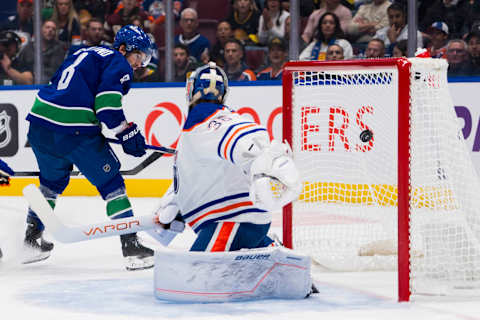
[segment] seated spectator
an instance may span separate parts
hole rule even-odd
[[[317,28],[316,37],[301,53],[298,60],[326,60],[326,52],[329,45],[336,44],[342,46],[345,59],[351,59],[353,56],[353,49],[350,43],[344,39],[344,34],[340,26],[339,18],[333,13],[327,12],[320,17]]]
[[[191,72],[195,70],[196,68],[200,66],[195,60],[191,58],[189,52],[188,47],[183,44],[177,44],[174,48],[173,54],[174,66],[174,82],[186,82]]]
[[[448,42],[449,30],[448,26],[443,22],[434,22],[428,30],[430,38],[431,45],[427,48],[429,55],[433,58],[446,58],[447,42]]]
[[[191,56],[195,58],[197,62],[208,63],[209,59],[210,43],[208,39],[204,36],[198,33],[197,29],[198,27],[198,16],[196,10],[191,8],[187,8],[182,11],[180,21],[180,25],[182,29],[182,33],[175,37],[175,45],[180,43],[186,45],[188,48]]]
[[[384,58],[385,56],[385,45],[383,41],[379,39],[373,39],[368,42],[368,43],[367,47],[365,51],[365,57],[368,58]]]
[[[253,71],[248,68],[244,61],[245,53],[243,44],[237,39],[233,38],[228,40],[225,44],[224,50],[225,54],[224,61],[225,59],[225,65],[224,70],[226,74],[229,81],[253,81],[257,79]]]
[[[473,31],[468,34],[466,38],[466,41],[468,45],[468,51],[470,55],[471,61],[473,65],[476,70],[476,74],[477,76],[480,72],[480,31]]]
[[[57,29],[58,39],[64,43],[65,50],[71,45],[78,45],[81,41],[81,28],[78,15],[73,6],[72,0],[56,0],[52,15],[50,19],[56,23]]]
[[[233,38],[233,32],[229,22],[225,21],[221,21],[218,25],[216,35],[217,40],[213,48],[210,56],[210,60],[215,62],[219,66],[223,68],[224,64],[224,46],[227,40]]]
[[[64,48],[64,44],[57,39],[57,30],[55,22],[51,20],[47,20],[43,22],[41,30],[42,56],[43,74],[41,75],[34,74],[35,78],[39,77],[39,83],[43,84],[47,84],[63,62],[65,54]],[[20,54],[18,59],[26,65],[33,66],[35,54],[34,51],[34,42],[30,42]]]
[[[30,39],[32,37],[34,32],[33,21],[33,0],[18,0],[17,5],[17,14],[8,17],[0,26],[0,31],[7,30],[11,30],[20,31],[24,32],[28,34]]]
[[[267,44],[271,40],[276,37],[283,38],[285,30],[285,22],[286,18],[290,15],[288,11],[283,10],[281,6],[280,0],[267,0],[261,16],[259,20],[258,39],[260,44]]]
[[[398,3],[394,3],[389,6],[387,11],[389,22],[389,26],[383,28],[377,31],[374,37],[383,40],[385,44],[386,50],[388,55],[391,55],[394,46],[397,41],[403,40],[408,38],[408,29],[406,13],[405,7]],[[417,30],[417,48],[423,48],[423,41],[421,33]]]
[[[447,72],[448,76],[468,76],[472,75],[472,67],[467,50],[467,45],[464,40],[458,39],[453,39],[448,42],[447,47],[446,58],[449,64]]]
[[[450,32],[450,36],[454,38],[461,38],[463,31],[463,26],[467,12],[463,11],[466,10],[457,6],[458,0],[436,0],[426,9],[425,17],[419,17],[419,29],[425,32],[428,32],[428,30],[432,24],[437,21],[442,21],[446,23]]]
[[[160,0],[144,0],[142,4],[143,6],[144,11],[148,13],[150,15],[155,19],[165,15],[165,5],[164,1]],[[183,0],[174,0],[173,2],[172,0],[173,8],[173,13],[176,20],[180,19],[180,14],[183,8]]]
[[[457,15],[463,22],[462,28],[459,32],[465,33],[473,31],[474,27],[480,20],[480,1],[469,0],[471,1],[462,1],[458,3],[459,8],[457,11]],[[459,38],[462,36],[458,36]]]
[[[227,20],[230,24],[232,28],[235,38],[246,43],[258,43],[257,32],[258,34],[258,27],[260,15],[258,8],[253,0],[233,0],[233,9],[228,19]]]
[[[352,20],[348,25],[345,33],[346,33],[351,41],[360,42],[369,42],[378,30],[387,26],[388,26],[388,20],[387,9],[390,5],[390,2],[386,0],[373,0],[372,2],[363,4],[359,6],[358,10]]]
[[[0,85],[20,85],[33,84],[33,65],[28,65],[18,59],[18,54],[21,43],[20,37],[13,31],[0,31],[0,66],[1,64],[0,73]]]
[[[326,60],[329,61],[344,60],[344,53],[343,49],[340,45],[336,44],[331,44],[333,45],[328,46],[326,54]]]
[[[268,66],[256,75],[257,80],[282,80],[282,73],[284,64],[288,61],[288,48],[287,44],[284,39],[280,38],[273,38],[270,42],[268,46],[268,56],[269,66]]]
[[[84,36],[84,38],[79,45],[72,45],[69,49],[67,56],[72,54],[81,48],[96,46],[102,46],[106,47],[111,48],[111,43],[104,41],[104,25],[100,19],[95,18],[91,18],[89,22],[87,23],[87,27]]]
[[[80,16],[82,12],[88,12],[91,16],[91,17],[99,19],[103,21],[107,15],[108,5],[108,1],[100,0],[74,0],[74,7],[76,11]]]
[[[149,32],[150,22],[150,18],[148,14],[139,6],[137,0],[122,0],[122,6],[119,6],[115,11],[115,12],[107,17],[106,32],[108,36],[108,40],[111,41],[118,30],[122,27],[129,24],[132,17],[135,16],[139,16],[144,20],[143,24],[145,27],[144,31]]]
[[[408,40],[401,40],[397,42],[396,43],[392,52],[392,57],[397,58],[403,57],[407,57]]]
[[[305,43],[310,43],[314,38],[317,27],[321,16],[327,12],[334,13],[338,18],[340,22],[341,26],[341,30],[347,30],[348,25],[352,19],[352,14],[350,9],[341,4],[341,0],[325,0],[325,6],[319,9],[314,11],[309,17],[306,25],[303,31],[302,38]]]

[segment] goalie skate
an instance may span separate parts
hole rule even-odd
[[[148,269],[154,267],[154,252],[153,250],[142,245],[139,240],[136,234],[134,232],[133,234],[120,235],[122,246],[122,252],[125,259],[125,265],[126,269],[130,271]]]

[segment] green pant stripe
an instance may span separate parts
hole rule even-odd
[[[123,196],[112,200],[107,200],[107,216],[110,217],[115,215],[122,211],[127,211],[125,210],[131,209],[131,204],[127,196]]]

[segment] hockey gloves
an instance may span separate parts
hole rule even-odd
[[[14,172],[4,161],[0,160],[0,185],[9,185],[9,177],[15,174],[14,173]]]
[[[126,154],[132,155],[136,157],[140,157],[146,154],[145,150],[146,148],[145,139],[138,128],[137,125],[132,122],[128,124],[128,127],[115,136],[120,140],[123,149]]]
[[[269,146],[253,161],[250,170],[250,179],[251,183],[250,190],[250,197],[253,203],[258,207],[268,211],[278,210],[293,200],[297,199],[302,190],[302,185],[299,173],[294,163],[291,155],[291,151],[289,146],[274,139]]]

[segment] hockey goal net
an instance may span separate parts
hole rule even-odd
[[[295,161],[302,175],[304,188],[299,200],[284,208],[284,244],[311,256],[316,264],[330,271],[399,270],[399,301],[409,300],[411,294],[448,294],[456,292],[478,294],[480,287],[480,184],[466,147],[447,87],[447,64],[444,59],[390,59],[330,62],[291,62],[286,65],[283,76],[283,137],[291,144]]]

